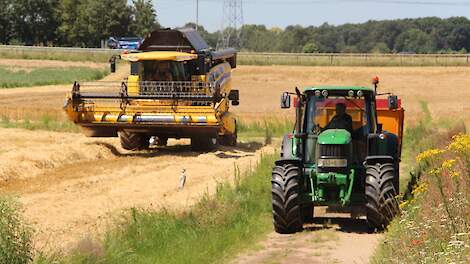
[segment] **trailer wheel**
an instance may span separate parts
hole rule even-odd
[[[218,139],[215,137],[193,137],[195,138],[191,138],[191,147],[193,151],[210,151],[218,147]]]
[[[150,144],[149,139],[150,141],[150,137],[144,134],[140,133],[136,133],[125,131],[119,131],[119,136],[122,148],[126,150],[129,150],[134,151],[146,149],[148,148]]]
[[[395,175],[396,173],[394,164],[389,163],[383,164],[369,165],[366,169],[365,193],[366,199],[366,203],[367,219],[372,228],[374,228],[380,231],[384,230],[390,223],[396,215],[400,213],[399,205],[397,197],[396,197],[398,193],[395,187]]]
[[[282,234],[290,234],[301,231],[303,227],[303,219],[305,216],[302,211],[302,205],[300,204],[301,186],[301,176],[300,168],[291,164],[286,164],[284,165],[275,167],[272,172],[272,205],[273,223],[276,232]]]

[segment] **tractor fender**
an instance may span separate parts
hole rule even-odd
[[[302,160],[300,159],[282,159],[275,161],[275,165],[278,166],[282,166],[286,164],[291,164],[295,165],[299,167],[302,167]]]
[[[391,156],[383,155],[378,155],[376,156],[370,156],[366,157],[364,164],[365,165],[386,164],[384,163],[395,163],[395,158]]]

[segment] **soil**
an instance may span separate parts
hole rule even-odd
[[[348,214],[339,214],[325,213],[324,208],[315,208],[315,223],[304,226],[304,231],[300,233],[289,235],[281,235],[273,232],[251,249],[243,252],[232,261],[233,264],[280,264],[303,263],[333,263],[356,264],[368,263],[383,235],[376,233],[371,233],[365,219],[351,219]]]

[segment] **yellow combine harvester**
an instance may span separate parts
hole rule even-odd
[[[236,67],[236,52],[233,48],[222,51],[213,51],[194,29],[166,29],[152,32],[143,42],[138,52],[122,54],[111,59],[111,71],[115,72],[116,58],[130,63],[130,75],[125,80],[118,82],[75,83],[72,92],[68,94],[66,103],[64,108],[70,120],[82,127],[85,134],[92,137],[120,137],[122,148],[129,150],[147,149],[152,141],[161,146],[166,145],[168,138],[190,138],[192,147],[197,150],[213,148],[218,144],[234,146],[237,141],[237,126],[235,116],[229,112],[230,101],[233,105],[239,105],[239,92],[232,89],[231,70]]]

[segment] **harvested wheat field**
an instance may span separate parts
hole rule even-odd
[[[438,117],[464,117],[462,113],[470,111],[468,103],[470,99],[470,78],[470,68],[460,67],[409,67],[405,68],[395,67],[314,67],[292,66],[240,66],[234,73],[235,86],[241,93],[241,105],[232,109],[244,119],[261,119],[275,115],[289,113],[279,108],[279,99],[282,92],[288,90],[292,92],[295,86],[302,87],[312,85],[359,85],[368,86],[373,75],[381,78],[380,92],[392,92],[400,96],[407,111],[407,121],[417,120],[421,111],[420,102],[427,102],[433,116]],[[64,101],[64,94],[71,89],[71,85],[57,85],[53,86],[30,88],[23,88],[1,91],[0,96],[1,113],[10,115],[14,119],[20,119],[25,116],[36,116],[40,114],[48,114],[55,117],[62,117],[60,109]],[[126,67],[120,66],[117,74],[112,74],[104,79],[108,81],[120,81],[126,74]]]
[[[232,180],[236,166],[245,171],[255,164],[263,152],[273,153],[276,148],[246,141],[236,148],[223,148],[219,151],[208,153],[191,152],[187,141],[171,141],[169,148],[133,153],[127,152],[120,148],[118,139],[97,139],[87,138],[80,134],[12,129],[0,129],[0,136],[5,139],[0,148],[0,188],[5,192],[17,195],[24,207],[24,215],[37,231],[34,242],[37,249],[69,249],[78,243],[89,239],[89,234],[100,233],[113,222],[113,216],[131,207],[156,208],[163,206],[183,209],[192,204],[206,192],[213,192],[217,182]],[[465,113],[469,113],[470,89],[470,69],[455,67],[398,68],[392,67],[307,67],[285,66],[241,66],[235,71],[234,81],[241,94],[241,105],[233,110],[244,120],[259,120],[281,115],[292,116],[292,111],[280,111],[279,106],[280,92],[309,85],[369,85],[372,77],[378,75],[381,79],[381,92],[392,92],[400,96],[407,111],[407,124],[411,124],[420,117],[420,101],[427,102],[434,117],[465,117]],[[61,120],[66,120],[62,111],[65,95],[71,88],[72,84],[0,90],[0,116],[18,120],[39,118],[44,115]],[[187,185],[182,191],[178,192],[178,181],[182,168],[187,170]],[[105,80],[118,81],[127,75],[124,67],[120,67],[118,73],[109,75]],[[0,60],[0,65],[23,63],[16,61]],[[59,62],[38,62],[37,65],[51,65]]]
[[[273,147],[264,147],[258,143],[242,143],[236,148],[223,148],[216,152],[206,153],[191,152],[188,142],[170,142],[170,146],[164,149],[132,153],[122,150],[117,139],[90,139],[79,134],[75,134],[9,129],[0,129],[0,136],[10,139],[0,147],[1,170],[0,175],[0,189],[18,195],[24,208],[24,214],[28,220],[37,230],[35,243],[38,249],[70,249],[83,239],[88,239],[89,234],[97,234],[114,221],[112,217],[131,207],[154,208],[165,207],[183,209],[193,204],[205,193],[212,193],[217,183],[233,180],[235,166],[244,171],[255,165],[262,153],[273,153]],[[187,182],[183,190],[178,192],[179,180],[182,169],[186,169]]]

